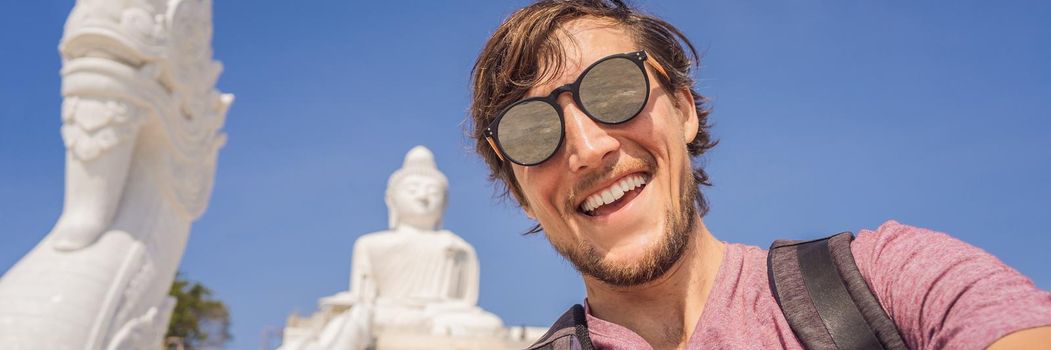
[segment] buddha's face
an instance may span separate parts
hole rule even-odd
[[[399,181],[392,197],[393,209],[397,211],[399,220],[417,226],[423,225],[432,228],[440,217],[444,208],[445,190],[445,184],[437,179],[422,175],[408,175]]]

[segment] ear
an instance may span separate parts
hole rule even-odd
[[[698,117],[694,98],[692,92],[688,87],[684,87],[676,93],[676,97],[678,104],[677,108],[684,124],[683,132],[684,139],[687,144],[691,143],[696,138],[699,127]]]

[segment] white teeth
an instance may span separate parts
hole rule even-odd
[[[587,210],[591,210],[601,205],[602,201],[601,197],[592,197],[587,201],[590,203]]]
[[[643,186],[646,182],[644,178],[640,175],[635,175],[628,177],[589,197],[585,200],[581,207],[585,212],[591,212],[603,205],[609,204],[623,197],[625,193],[639,187]]]

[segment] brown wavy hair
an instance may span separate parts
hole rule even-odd
[[[470,122],[466,126],[468,135],[475,143],[475,149],[490,168],[490,180],[498,185],[500,196],[506,198],[508,193],[513,195],[519,206],[523,206],[524,196],[514,177],[510,162],[501,160],[486,141],[484,134],[485,129],[501,110],[512,103],[523,98],[531,87],[544,83],[562,69],[564,57],[560,36],[554,34],[566,23],[572,20],[587,17],[610,20],[626,28],[638,46],[643,49],[667,71],[669,76],[655,75],[667,92],[672,95],[685,88],[692,92],[699,123],[697,135],[687,147],[691,157],[699,157],[718,143],[710,135],[708,100],[696,91],[690,70],[700,62],[695,48],[682,32],[662,19],[643,13],[620,0],[542,0],[518,10],[508,17],[493,33],[479,55],[472,71],[472,101],[470,109]],[[693,177],[697,186],[712,186],[708,175],[701,166],[693,168]],[[699,190],[695,200],[702,218],[708,211],[708,202]],[[539,232],[538,225],[528,232]]]

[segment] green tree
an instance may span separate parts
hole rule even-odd
[[[230,318],[228,309],[222,301],[213,298],[212,291],[198,282],[190,281],[186,279],[179,273],[172,284],[170,294],[177,300],[167,332],[166,337],[180,337],[186,349],[200,349],[220,347],[224,346],[232,337],[229,332]]]

